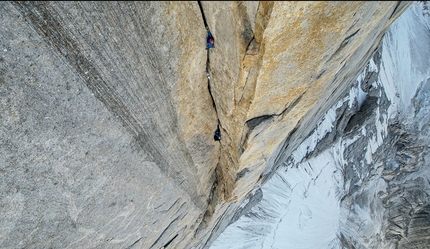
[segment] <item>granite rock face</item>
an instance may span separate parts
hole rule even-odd
[[[229,225],[212,245],[210,249],[281,248],[297,249],[307,248],[429,248],[429,236],[430,176],[429,157],[430,65],[430,17],[427,2],[414,2],[389,28],[379,48],[343,97],[328,110],[304,141],[294,150],[269,180],[259,186],[253,193],[252,198],[246,198]]]
[[[348,88],[375,50],[388,26],[406,9],[408,2],[201,2],[169,2],[0,2],[0,9],[0,211],[0,248],[207,248],[233,217],[243,199],[260,183],[271,176],[274,168],[284,161],[309,133],[319,119]],[[216,48],[204,51],[206,34],[203,18],[215,37]],[[218,142],[213,140],[213,135],[218,126],[223,138]]]

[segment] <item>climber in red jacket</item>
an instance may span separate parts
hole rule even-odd
[[[214,39],[208,27],[206,25],[207,32],[208,30],[207,41],[207,45],[206,49],[213,48],[214,48]]]

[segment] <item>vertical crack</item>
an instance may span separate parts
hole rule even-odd
[[[218,125],[214,135],[214,139],[217,141],[220,140],[221,136],[220,129],[220,121],[218,117],[218,113],[215,100],[214,99],[211,89],[211,85],[210,66],[210,48],[208,48],[207,51],[206,71],[206,75],[208,79],[208,90],[211,97],[212,103],[216,113]],[[206,20],[203,8],[201,4],[201,1],[197,1],[201,12],[203,21],[205,27],[209,32],[209,27]]]
[[[214,178],[212,187],[208,197],[206,211],[201,215],[203,215],[202,219],[195,232],[194,235],[197,239],[198,234],[208,228],[213,216],[215,211],[215,207],[220,199],[220,189],[223,187],[220,187],[220,181],[222,178],[222,172],[220,168],[221,152],[221,147],[219,147],[218,161],[214,173]],[[212,105],[215,111],[217,119],[217,128],[214,132],[214,140],[218,142],[221,138],[220,128],[222,128],[220,122],[216,103],[212,92],[211,85],[212,77],[211,79],[210,60],[210,48],[207,48],[206,74],[208,81],[208,91],[212,101]],[[206,20],[203,8],[200,1],[197,1],[202,15],[203,23],[207,31],[210,30]]]
[[[217,124],[218,122],[217,128],[214,135],[214,140],[218,141],[219,140],[221,139],[220,126],[220,122],[217,109],[216,103],[213,96],[211,89],[211,85],[210,68],[210,60],[209,55],[210,53],[208,48],[207,53],[206,72],[206,73],[208,80],[208,90],[212,101],[213,107],[216,113],[217,119]]]
[[[211,82],[210,71],[210,67],[209,49],[208,48],[207,52],[206,73],[208,80],[208,90],[211,97],[212,103],[218,118],[218,112],[217,111],[216,105],[211,89]],[[219,123],[219,119],[218,119],[218,123]]]
[[[203,8],[201,4],[201,1],[197,1],[201,12],[202,13],[202,17],[205,27],[208,27],[206,19],[204,13]]]
[[[215,178],[208,200],[208,207],[205,214],[201,225],[203,224],[207,224],[212,217],[213,211],[214,213],[214,208],[215,204],[219,198],[218,193],[219,189],[219,183],[221,171],[220,169],[221,151],[221,146],[218,156],[218,162],[214,172]],[[211,98],[213,107],[215,111],[217,119],[217,128],[214,134],[214,140],[218,142],[221,138],[221,134],[220,129],[221,125],[219,117],[216,103],[211,89],[211,82],[210,59],[210,48],[207,48],[206,74],[208,79],[208,91]],[[209,31],[209,27],[206,21],[205,15],[200,1],[197,1],[201,11],[203,21],[206,29]]]

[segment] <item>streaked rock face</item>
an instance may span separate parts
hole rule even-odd
[[[212,245],[210,249],[272,248],[428,248],[429,244],[430,160],[429,152],[430,70],[430,17],[427,3],[415,2],[390,26],[379,48],[343,97],[328,110],[309,135],[288,157],[269,180],[258,186],[251,198],[246,198],[227,227]]]
[[[0,203],[0,247],[5,248],[202,248],[210,244],[235,214],[242,200],[284,160],[310,132],[318,120],[339,98],[363,67],[377,47],[387,27],[402,13],[409,3],[383,2],[201,2],[204,17],[215,38],[215,49],[204,51],[206,32],[198,2],[140,2],[136,3],[90,2],[1,2],[0,7],[0,156],[1,160]],[[213,134],[219,125],[222,136],[220,142],[213,141]]]

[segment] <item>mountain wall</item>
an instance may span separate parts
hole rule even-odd
[[[345,92],[378,47],[387,28],[408,6],[409,2],[0,2],[0,173],[0,247],[8,248],[207,248],[231,220],[238,216],[241,203],[261,182],[268,180],[274,171],[308,135],[321,117]],[[215,38],[215,48],[205,51],[206,23]],[[213,135],[219,127],[222,140],[214,142]]]
[[[428,47],[430,43],[430,16],[427,2],[414,2],[389,28],[379,48],[343,97],[328,110],[309,135],[289,156],[269,180],[253,191],[260,200],[252,202],[251,198],[240,207],[242,216],[235,218],[212,245],[210,249],[283,248],[429,248],[429,219],[430,187],[429,148],[430,58]]]

